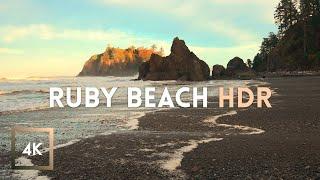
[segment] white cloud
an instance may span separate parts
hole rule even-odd
[[[259,46],[259,45],[254,43],[252,44],[244,45],[219,48],[221,47],[207,47],[191,46],[190,49],[191,50],[201,59],[206,60],[206,61],[212,68],[212,65],[219,64],[225,65],[229,62],[228,61],[237,56],[241,58],[245,61],[247,60],[245,59],[252,59],[254,55],[258,52]]]
[[[273,4],[277,3],[281,0],[211,0],[209,1],[213,3],[230,4],[257,4],[270,5],[270,3]]]
[[[49,26],[41,24],[36,24],[38,25],[19,26],[9,26],[1,27],[0,30],[1,39],[5,42],[12,42],[19,39],[31,36],[38,36],[42,39],[48,39],[52,36],[52,32]]]
[[[26,39],[31,42],[29,38],[45,40],[62,40],[85,41],[94,41],[105,42],[115,46],[125,48],[131,45],[147,47],[155,43],[159,47],[163,47],[166,54],[170,53],[171,42],[161,40],[150,37],[144,37],[133,34],[115,30],[100,30],[90,29],[86,30],[76,29],[60,29],[53,26],[42,24],[32,24],[34,25],[22,26],[18,26],[0,27],[0,40],[7,42],[14,43],[22,39]],[[203,47],[194,45],[186,40],[187,46],[210,65],[219,63],[225,65],[227,61],[235,56],[239,56],[245,59],[248,58],[252,58],[254,54],[258,51],[259,43],[251,42],[253,43],[229,47]],[[231,36],[238,36],[239,39],[249,39],[250,35],[247,36],[245,32],[241,32],[227,25],[216,23],[216,26],[211,26],[218,32]],[[13,49],[0,48],[0,53],[15,54],[21,52]],[[95,51],[102,51],[98,49]]]
[[[108,30],[86,29],[87,30],[79,29],[61,29],[50,25],[42,24],[32,24],[25,26],[6,26],[0,27],[0,41],[8,43],[14,43],[20,41],[24,39],[31,41],[34,39],[47,40],[62,40],[85,41],[94,41],[105,42],[112,45],[117,46],[128,47],[132,45],[138,46],[150,46],[155,43],[159,47],[164,47],[166,53],[167,53],[170,45],[166,42],[161,40],[154,39],[149,37],[138,36],[134,34],[116,30]]]
[[[229,14],[220,14],[215,7],[220,8],[215,5],[230,5],[229,9],[234,8],[235,13],[250,13],[250,7],[261,7],[259,13],[255,12],[251,19],[256,19],[262,23],[273,24],[273,12],[275,7],[279,0],[209,0],[205,1],[191,0],[187,1],[175,0],[164,0],[156,4],[152,1],[146,0],[133,0],[135,1],[124,0],[120,1],[116,0],[95,0],[100,3],[104,4],[108,7],[112,5],[130,8],[140,9],[149,13],[156,13],[169,16],[191,28],[197,28],[210,31],[215,34],[220,34],[238,43],[245,43],[249,44],[261,39],[252,32],[248,28],[244,29],[236,25],[233,19],[224,18]],[[237,5],[245,5],[249,8],[243,9],[237,9]],[[206,8],[211,7],[213,8]]]
[[[44,24],[33,24],[25,26],[11,26],[1,27],[0,33],[3,41],[7,42],[11,42],[26,38],[35,37],[42,40],[66,39],[71,40],[102,40],[106,39],[110,40],[115,39],[128,38],[128,34],[123,32],[112,30],[93,30],[87,29],[89,30],[69,29],[62,29],[56,28],[52,26]]]
[[[1,48],[0,46],[0,54],[22,54],[23,52],[21,50],[8,48]]]
[[[210,28],[215,32],[219,34],[224,35],[228,37],[236,38],[238,41],[246,43],[250,42],[251,43],[259,38],[254,35],[254,33],[234,27],[233,25],[226,23],[222,21],[217,21],[213,23],[212,23]]]
[[[26,38],[35,37],[39,39],[46,40],[62,39],[75,40],[107,40],[109,41],[129,38],[131,40],[137,38],[132,34],[116,30],[108,30],[86,29],[74,29],[70,28],[65,29],[57,28],[53,26],[44,24],[32,24],[25,26],[0,26],[0,39],[6,42],[11,42]],[[138,40],[142,41],[145,38],[139,38]]]
[[[234,5],[239,4],[248,6],[248,11],[252,10],[249,8],[254,5],[260,7],[258,13],[255,13],[253,17],[251,18],[255,18],[265,23],[273,24],[274,22],[274,16],[273,16],[275,8],[280,1],[281,0],[211,0],[212,3],[215,3],[229,5],[227,4]]]

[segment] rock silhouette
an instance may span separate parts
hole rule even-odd
[[[198,58],[194,53],[189,50],[184,41],[176,37],[173,41],[171,48],[171,52],[169,56],[162,57],[157,54],[152,54],[150,60],[146,62],[142,63],[139,69],[139,75],[138,79],[147,80],[159,81],[164,80],[174,80],[195,81],[199,81],[208,80],[210,77],[210,70],[207,64],[203,61]]]
[[[232,59],[228,62],[226,72],[227,70],[227,75],[232,76],[236,75],[238,73],[250,71],[250,69],[244,62],[241,58],[237,57],[236,57]]]
[[[253,70],[247,66],[241,58],[237,57],[235,57],[228,62],[226,70],[222,65],[214,65],[212,71],[212,79],[252,79],[256,77],[256,76]]]
[[[224,76],[226,72],[225,68],[221,65],[216,64],[218,65],[214,65],[212,69],[212,78],[214,79],[218,79]]]

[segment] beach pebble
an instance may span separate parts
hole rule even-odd
[[[198,166],[194,166],[191,170],[193,172],[195,172],[199,170],[199,167]]]

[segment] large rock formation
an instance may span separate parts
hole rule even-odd
[[[212,69],[212,78],[214,79],[218,79],[222,78],[225,74],[226,72],[224,71],[226,71],[224,67],[221,65],[217,65],[219,64],[215,65],[214,65]]]
[[[248,71],[250,70],[241,58],[237,57],[236,57],[232,59],[228,62],[227,67],[227,72],[231,74],[232,76],[232,74],[236,74],[238,72],[243,72]]]
[[[155,80],[153,81],[162,80],[178,80],[195,81],[199,81],[208,80],[210,76],[210,70],[207,64],[203,61],[198,58],[194,53],[189,50],[184,41],[176,37],[173,41],[171,48],[171,52],[169,56],[163,57],[156,54],[152,54],[150,61],[145,62],[140,66],[139,71],[139,75],[138,79],[147,80]]]
[[[235,57],[228,62],[226,70],[222,65],[214,65],[212,71],[212,79],[251,79],[255,78],[255,74],[253,70],[248,67],[241,58],[237,57]]]
[[[255,74],[252,69],[249,68],[244,62],[241,58],[237,57],[235,57],[228,62],[226,70],[226,75],[229,77],[240,79],[251,79],[255,77]]]
[[[85,64],[82,70],[79,74],[79,76],[129,76],[137,74],[139,66],[144,62],[148,61],[153,53],[157,54],[161,54],[162,52],[155,51],[154,49],[141,48],[137,48],[131,47],[126,49],[122,49],[118,48],[108,47],[104,53],[92,56]]]

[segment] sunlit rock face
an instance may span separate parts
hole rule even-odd
[[[161,55],[163,53],[160,51],[156,51],[155,49],[141,48],[130,47],[126,49],[108,47],[105,52],[101,54],[93,55],[85,64],[82,70],[79,74],[79,76],[129,76],[137,74],[139,66],[144,62],[149,61],[152,54],[157,54]]]

